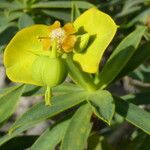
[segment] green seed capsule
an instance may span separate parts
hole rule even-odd
[[[42,85],[47,87],[46,93],[45,94],[45,98],[48,99],[50,99],[51,94],[50,93],[51,88],[58,85],[64,81],[67,75],[67,68],[65,63],[63,59],[58,57],[56,58],[51,58],[48,56],[39,56],[34,62],[32,66],[32,75],[33,79]],[[50,105],[50,101],[49,103],[48,100],[46,100],[47,103],[45,104]]]
[[[32,76],[34,80],[45,86],[48,86],[53,87],[61,83],[65,80],[67,73],[66,65],[65,64],[63,60],[64,59],[58,58],[50,58],[47,56],[40,56],[40,57],[36,59],[32,66]]]

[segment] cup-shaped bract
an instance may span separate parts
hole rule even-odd
[[[40,40],[39,41],[39,37],[43,37],[48,36],[49,32],[48,26],[44,25],[33,25],[33,26],[25,28],[18,32],[10,42],[6,48],[4,54],[4,64],[6,68],[6,73],[10,80],[14,81],[15,82],[27,83],[37,85],[43,86],[42,85],[41,83],[34,80],[32,76],[32,65],[35,60],[40,56],[38,55],[49,55],[49,51],[45,50],[43,50],[43,47]]]
[[[74,23],[74,26],[80,35],[81,34],[87,33],[90,35],[89,44],[84,52],[85,53],[80,53],[76,52],[74,55],[73,59],[78,62],[81,67],[83,71],[90,73],[96,73],[98,69],[101,59],[105,50],[113,38],[116,32],[117,28],[118,27],[110,16],[105,13],[102,12],[95,8],[91,8],[83,13],[83,14],[76,19]]]
[[[52,62],[48,62],[47,58],[51,53],[50,47],[52,44],[50,40],[52,34],[54,30],[57,31],[57,28],[61,28],[60,24],[57,20],[53,25],[49,26],[45,25],[34,25],[23,29],[17,33],[7,46],[4,53],[4,64],[6,68],[6,74],[12,81],[17,82],[32,84],[40,86],[45,86],[45,80],[48,84],[48,80],[51,80],[49,75],[45,76],[55,69],[53,65],[51,68],[50,63]],[[77,18],[73,24],[69,23],[65,25],[62,29],[66,32],[67,37],[63,43],[62,48],[68,52],[64,51],[62,53],[73,53],[73,59],[80,65],[82,70],[89,73],[93,73],[97,72],[100,61],[105,50],[111,41],[114,36],[116,32],[117,26],[111,17],[95,8],[91,8],[83,13],[82,15]],[[36,67],[40,70],[35,71],[35,68],[33,69],[35,63],[40,56],[40,65],[43,59],[43,66],[46,62],[49,67],[45,67],[48,71],[43,71],[45,73],[42,78],[44,77],[44,82],[41,82],[40,78],[43,73],[39,72],[39,75],[36,77],[38,71],[42,71],[43,69]],[[79,43],[79,47],[75,47],[77,51],[72,49],[75,44],[76,40],[76,34],[78,37],[78,33],[82,41]],[[56,63],[61,71],[65,68],[64,66]],[[65,70],[62,74],[62,79],[60,76],[60,83],[64,80]],[[88,35],[88,37],[84,38],[85,35]],[[78,50],[78,48],[82,48],[82,50]],[[32,74],[36,71],[35,75]],[[60,69],[61,66],[63,69]]]

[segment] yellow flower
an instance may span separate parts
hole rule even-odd
[[[59,21],[55,21],[53,25],[49,26],[45,25],[34,25],[26,28],[18,32],[10,42],[7,46],[4,53],[4,64],[6,68],[6,73],[9,78],[10,79],[15,82],[19,82],[37,85],[40,86],[46,86],[47,88],[45,95],[45,101],[47,105],[50,105],[51,89],[52,87],[56,86],[64,81],[67,75],[67,71],[65,62],[61,57],[61,53],[67,53],[72,52],[73,56],[73,60],[76,61],[82,70],[89,73],[96,73],[98,69],[102,56],[105,50],[111,41],[115,34],[117,29],[117,26],[111,17],[95,8],[91,8],[83,13],[83,14],[76,19],[74,23],[68,23],[62,27],[61,26]],[[58,52],[60,52],[58,56]]]
[[[69,23],[61,27],[60,22],[56,21],[53,25],[49,26],[45,25],[34,25],[23,29],[16,34],[7,46],[4,53],[4,64],[6,68],[6,74],[11,80],[15,82],[19,82],[33,84],[42,86],[40,82],[34,80],[32,73],[32,66],[36,59],[41,56],[49,56],[51,52],[51,48],[53,44],[53,40],[57,40],[57,47],[61,50],[66,53],[71,52],[73,53],[73,60],[76,61],[83,71],[90,73],[96,73],[98,69],[101,59],[105,50],[113,38],[115,34],[118,27],[110,16],[102,12],[95,8],[90,8],[92,9],[87,10],[72,23]],[[78,37],[73,34],[77,32],[80,36],[81,42],[84,41],[85,37],[84,35],[87,34],[89,35],[89,41],[84,52],[78,51],[72,51],[75,45],[77,38]]]
[[[48,30],[49,30],[49,37],[39,37],[39,38],[43,44],[43,49],[46,50],[51,48],[52,46],[53,41],[56,40],[57,42],[57,48],[60,50],[62,50],[67,53],[72,51],[74,47],[76,41],[76,37],[77,36],[73,35],[76,31],[75,28],[74,28],[72,23],[69,23],[65,24],[62,28],[60,23],[59,21],[55,21],[53,25],[50,26]]]

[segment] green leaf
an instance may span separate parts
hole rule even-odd
[[[114,101],[112,95],[107,91],[103,90],[99,90],[95,92],[88,97],[89,101],[92,106],[94,110],[94,113],[101,119],[105,122],[110,125],[111,121],[115,111],[115,106]]]
[[[47,129],[37,140],[32,146],[30,149],[31,150],[55,150],[56,145],[60,142],[63,137],[65,133],[66,129],[67,128],[70,121],[71,120],[67,120],[60,122],[55,125],[52,127]]]
[[[8,18],[7,18],[9,22],[17,19],[24,13],[21,12],[13,12],[9,14]]]
[[[0,89],[0,96],[4,95],[12,90],[18,86],[9,86],[11,87],[1,88]]]
[[[85,91],[83,89],[76,85],[71,83],[66,83],[68,82],[64,83],[53,88],[52,91],[56,96],[57,93],[57,95],[61,94],[65,94],[69,93],[78,92]]]
[[[135,12],[136,11],[140,10],[141,7],[140,4],[145,2],[143,1],[145,0],[134,0],[136,1],[132,0],[126,0],[122,10],[121,12],[117,14],[117,17],[122,17],[130,14]]]
[[[150,77],[149,79],[150,71],[150,65],[149,67],[148,63],[146,65],[146,61],[147,63],[148,61],[149,60],[145,61],[145,65],[143,64],[142,64],[135,70],[128,75],[135,80],[134,85],[139,89],[141,90],[139,91],[145,91],[149,89],[150,89],[149,82],[150,84]],[[143,84],[144,82],[144,86]]]
[[[36,91],[37,93],[39,89],[40,91],[40,87],[32,85],[25,84],[25,87],[23,91],[22,96],[30,96],[36,93]],[[6,93],[7,92],[8,92],[14,89],[14,86],[12,86],[5,88],[1,88],[0,91],[0,96]],[[42,94],[43,96],[44,94],[44,89]]]
[[[45,89],[43,87],[32,85],[26,84],[26,87],[22,95],[23,96],[35,96],[44,95]]]
[[[57,86],[52,88],[52,93],[55,95],[60,95],[70,93],[76,92],[80,92],[84,90],[83,89],[74,84],[67,82],[69,83],[65,82]],[[41,96],[45,94],[45,89],[46,88],[32,85],[29,85],[27,84],[23,94],[23,96],[32,96],[30,95],[35,96]],[[0,90],[0,95],[1,93],[1,92],[4,90]]]
[[[12,114],[15,110],[17,103],[18,102],[21,95],[23,91],[24,87],[24,85],[18,85],[20,86],[16,86],[12,88],[10,89],[12,90],[7,91],[7,92],[0,96],[0,122],[2,122],[12,115]]]
[[[52,97],[52,106],[45,106],[43,102],[36,105],[35,105],[22,115],[13,125],[10,129],[10,132],[11,134],[17,130],[21,130],[21,128],[26,128],[27,125],[27,129],[44,120],[55,115],[72,107],[80,103],[85,100],[88,93],[84,91],[82,92],[80,92],[76,93],[76,92],[63,95],[56,96]]]
[[[92,110],[90,105],[89,104],[85,104],[81,106],[80,107],[76,112],[72,118],[69,124],[64,137],[63,142],[62,140],[61,150],[83,150],[85,146],[88,135],[91,129],[91,125],[90,120],[92,114]]]
[[[24,14],[21,15],[18,22],[19,29],[21,29],[34,24],[34,22],[32,18],[30,18],[32,17],[28,15],[24,13]]]
[[[57,18],[57,19],[62,20],[66,22],[70,22],[70,12],[69,12],[65,10],[66,11],[62,10],[56,10],[58,9],[54,10],[43,10],[42,12],[49,16]]]
[[[91,77],[90,77],[88,73],[83,72],[72,59],[71,56],[68,56],[67,61],[66,59],[68,68],[69,71],[69,74],[74,82],[83,88],[89,91],[93,90],[97,89],[96,88],[93,82]]]
[[[79,9],[77,5],[73,3],[72,5],[71,14],[71,22],[75,21],[80,15],[81,14]]]
[[[115,80],[117,81],[118,80],[124,76],[128,74],[138,67],[141,63],[149,57],[150,57],[150,49],[149,51],[150,46],[150,42],[148,42],[139,47],[127,63],[122,70],[118,75]]]
[[[31,8],[58,8],[56,9],[63,8],[71,8],[72,7],[72,3],[76,4],[79,8],[83,9],[87,9],[93,7],[94,7],[94,5],[88,2],[80,1],[70,1],[72,2],[68,1],[58,1],[54,2],[40,2],[32,5]]]
[[[136,18],[134,15],[134,19],[130,21],[129,22],[127,25],[127,27],[129,27],[137,23],[141,23],[146,24],[147,23],[150,12],[150,8],[147,9],[137,15]]]
[[[0,26],[7,25],[8,22],[6,13],[0,13]]]
[[[150,113],[145,111],[137,106],[131,103],[127,103],[129,102],[123,100],[120,98],[115,97],[114,100],[115,98],[116,108],[116,112],[120,115],[125,118],[125,120],[129,122],[137,127],[141,129],[148,134],[150,134]]]
[[[146,27],[144,26],[140,26],[134,31],[126,37],[125,37],[114,51],[104,66],[104,67],[100,73],[99,79],[100,77],[100,82],[99,86],[102,88],[104,88],[106,87],[113,81],[123,68],[128,62],[132,57],[134,53],[135,53],[138,46],[144,33],[146,29]]]
[[[12,12],[20,10],[22,11],[24,9],[25,11],[26,8],[27,7],[18,1],[13,1],[11,4],[10,2],[9,11]]]
[[[12,22],[8,23],[4,25],[0,26],[0,34],[10,27],[15,26],[16,26],[16,23],[15,22]]]
[[[138,105],[150,104],[150,92],[144,92],[142,93],[134,94],[130,94],[122,96],[121,98],[131,103]]]
[[[88,93],[86,92],[80,92],[76,93],[77,92],[69,94],[58,96],[56,96],[52,98],[52,106],[50,107],[45,106],[43,102],[36,105],[31,108],[18,119],[10,129],[11,130],[11,134],[7,134],[4,136],[0,138],[0,145],[1,145],[14,137],[18,135],[22,132],[30,128],[40,122],[61,112],[67,110],[67,109],[76,105],[82,102],[86,99]]]
[[[23,13],[21,12],[10,12],[12,13],[6,12],[8,13],[2,12],[4,13],[0,13],[0,26],[6,26],[9,22],[10,24],[12,20],[13,21],[19,18]]]

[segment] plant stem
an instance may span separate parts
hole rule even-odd
[[[45,105],[50,106],[51,106],[51,98],[52,94],[51,87],[47,86],[46,88],[45,95]]]
[[[97,86],[98,85],[100,81],[99,74],[99,70],[98,70],[95,75],[94,82]]]
[[[93,81],[90,77],[89,74],[88,74],[84,72],[79,68],[78,67],[74,62],[73,63],[72,57],[73,56],[69,55],[68,56],[66,59],[67,64],[69,72],[69,74],[74,82],[85,89],[86,90],[90,92],[96,91],[97,89],[97,88]]]
[[[56,58],[57,56],[57,41],[55,39],[52,44],[52,48],[50,56],[52,58]]]

